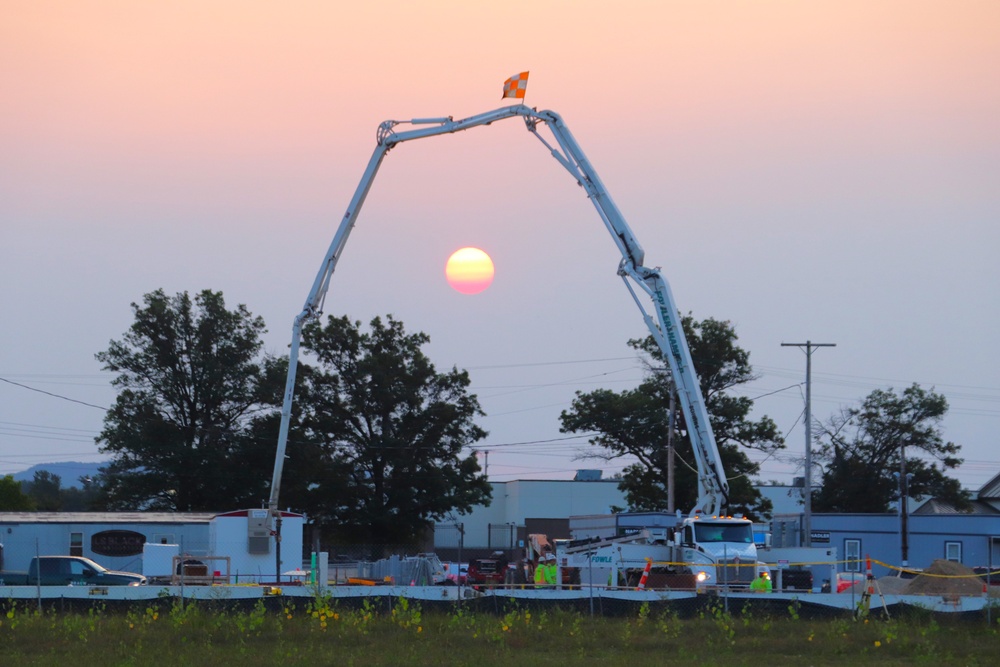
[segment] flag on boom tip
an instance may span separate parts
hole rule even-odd
[[[525,96],[526,88],[529,72],[522,72],[512,76],[504,82],[502,99],[507,98],[512,98],[523,99]]]

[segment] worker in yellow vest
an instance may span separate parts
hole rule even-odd
[[[772,590],[772,585],[769,574],[765,571],[761,571],[758,575],[752,582],[750,586],[750,591],[757,593],[770,593]]]
[[[556,560],[554,554],[548,552],[540,561],[535,571],[534,581],[537,586],[555,586],[556,582],[557,572]]]

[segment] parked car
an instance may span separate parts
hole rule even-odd
[[[497,586],[504,583],[506,572],[509,564],[507,558],[500,552],[495,552],[490,558],[479,558],[471,560],[468,566],[466,581],[470,586]]]
[[[995,568],[991,570],[987,567],[980,567],[982,566],[972,568],[975,573],[981,578],[984,583],[987,582],[992,586],[1000,586],[1000,568]]]
[[[0,585],[87,586],[138,586],[147,584],[147,578],[140,574],[109,570],[87,558],[72,556],[42,556],[31,559],[28,571],[0,571]]]
[[[837,574],[836,593],[850,592],[852,588],[859,594],[863,591],[864,584],[866,580],[866,574],[858,572],[841,572]]]

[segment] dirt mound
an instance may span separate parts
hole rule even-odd
[[[982,595],[983,587],[983,582],[972,569],[961,564],[946,560],[940,559],[933,561],[930,567],[926,569],[914,579],[910,581],[904,592],[913,595]]]
[[[889,575],[878,579],[879,590],[885,595],[889,595],[906,594],[909,585],[912,581]]]

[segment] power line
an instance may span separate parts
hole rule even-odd
[[[536,367],[560,365],[567,365],[591,363],[597,363],[613,361],[634,360],[634,356],[628,357],[602,358],[597,359],[575,360],[544,362],[533,362],[491,365],[473,366],[469,366],[464,370],[487,370],[517,368]]]
[[[786,391],[789,389],[797,388],[802,386],[800,382],[777,390],[772,391],[750,398],[750,400],[755,401],[759,399]]]
[[[55,431],[76,431],[82,433],[91,433],[92,431],[88,429],[80,429],[76,428],[52,426],[48,425],[29,424],[17,422],[10,422],[0,421],[0,426],[10,426],[19,427],[38,428],[49,429]]]
[[[106,412],[109,408],[40,389],[15,381],[10,377],[38,379],[41,383],[53,378],[80,379],[87,380],[108,376],[88,374],[8,374],[0,381],[22,389]],[[586,442],[572,443],[574,439],[592,437],[592,435],[524,441],[488,445],[491,449],[499,447],[511,452],[530,446],[535,454],[542,455],[575,446],[585,446]],[[638,368],[632,366],[613,371],[552,382],[514,386],[488,386],[477,389],[521,389],[517,391],[482,397],[487,400],[536,389],[542,389],[605,377],[605,382],[629,382],[629,378],[612,380],[608,376]],[[874,377],[829,373],[816,373],[816,380],[825,385],[853,387],[870,387],[872,382],[887,383],[901,385],[913,382]],[[951,393],[947,398],[955,400],[993,402],[1000,401],[1000,389],[986,386],[934,383],[936,387],[968,390]],[[622,357],[568,360],[549,362],[534,362],[468,367],[472,370],[494,370],[575,365],[581,364],[635,360],[634,356]],[[39,433],[21,432],[16,428],[0,434],[18,438],[46,439],[71,443],[82,441],[73,439],[73,434],[53,432],[61,427],[38,426]],[[987,408],[950,406],[949,414],[978,417],[1000,417],[1000,411]],[[552,407],[566,406],[568,401],[502,412],[491,412],[486,418],[509,416]],[[756,370],[775,377],[795,377],[799,373],[781,367],[755,366]],[[753,401],[774,396],[787,396],[787,390],[802,384],[798,383],[773,390],[757,389],[764,392],[752,397]],[[962,466],[963,470],[972,470],[980,466],[996,466],[997,462],[967,460]],[[814,394],[811,399],[832,402],[842,402],[844,398]],[[753,383],[731,389],[738,393],[745,393],[747,389],[753,389]],[[796,427],[803,415],[801,411],[788,431],[788,435]],[[17,458],[42,458],[49,455],[17,455]],[[34,425],[5,422],[10,426],[30,428]],[[61,429],[67,431],[88,432],[82,429]],[[66,454],[50,456],[56,458]]]
[[[857,375],[840,374],[827,372],[818,372],[814,374],[817,379],[825,384],[831,384],[843,386],[870,386],[874,383],[881,385],[885,384],[902,386],[915,383],[937,387],[947,387],[989,392],[996,392],[996,396],[984,397],[984,400],[1000,400],[1000,388],[949,383],[931,382],[924,380],[906,380]],[[779,367],[760,365],[755,365],[753,369],[781,377],[796,377],[800,376],[801,371]]]
[[[79,404],[101,410],[107,412],[108,408],[106,407],[96,405],[50,392],[39,389],[26,385],[1,377],[0,376],[0,381],[32,391],[70,402]]]

